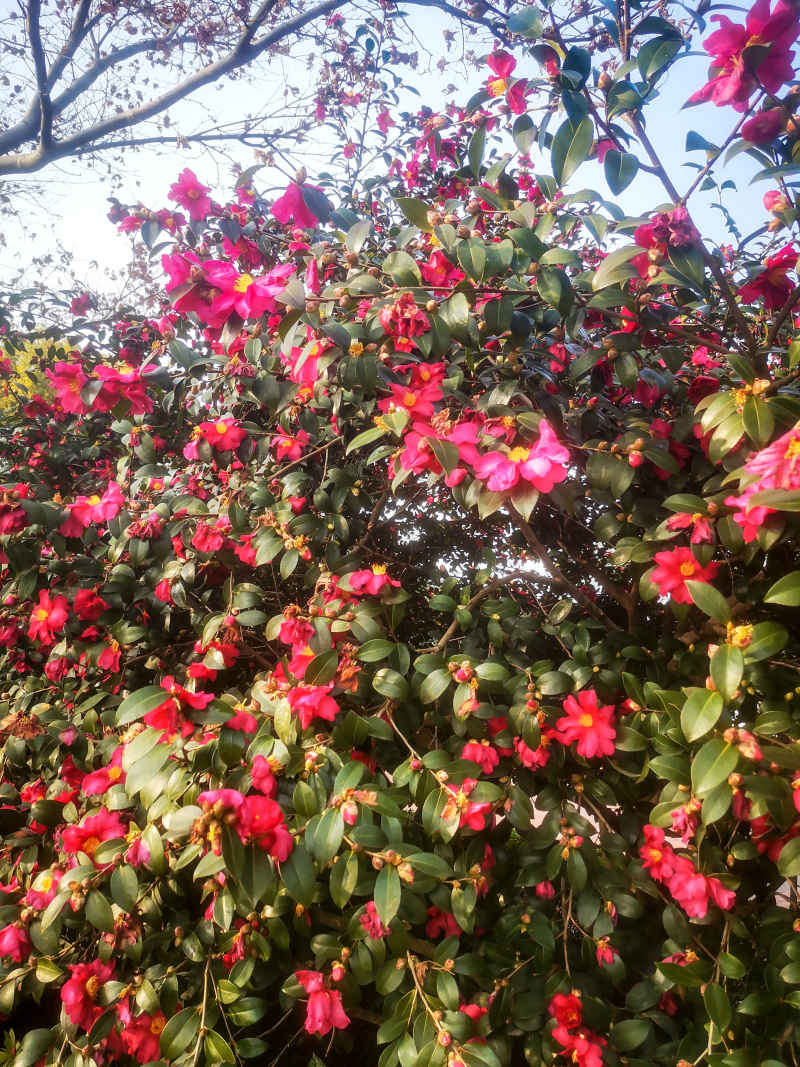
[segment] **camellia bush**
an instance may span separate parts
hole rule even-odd
[[[519,1064],[796,1065],[800,1034],[800,572],[800,361],[798,255],[797,5],[761,0],[748,13],[692,14],[676,3],[569,12],[515,8],[469,103],[411,116],[372,100],[377,163],[349,187],[299,172],[280,197],[263,199],[252,171],[224,203],[188,168],[175,178],[166,209],[113,209],[162,289],[162,308],[99,317],[88,293],[52,310],[62,330],[37,331],[25,309],[33,294],[12,294],[2,320],[0,682],[0,1008],[7,1038],[0,1062],[18,1067],[147,1063],[515,1067]],[[718,145],[690,132],[682,189],[646,134],[647,104],[701,40],[711,62],[707,82],[685,93],[728,131]],[[768,189],[752,220],[725,214],[725,163],[745,152]],[[718,189],[732,243],[719,247],[697,231],[693,200]],[[625,190],[640,170],[661,183],[664,199],[642,218],[624,214]],[[617,204],[571,181],[601,162]]]

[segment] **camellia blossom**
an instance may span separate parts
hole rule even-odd
[[[74,1025],[88,1032],[102,1013],[103,1007],[96,1003],[101,987],[114,976],[115,966],[114,962],[102,963],[99,959],[87,964],[83,963],[69,966],[70,977],[61,988],[61,999],[67,1016]]]
[[[341,1004],[341,995],[339,991],[326,988],[324,976],[321,972],[299,970],[294,975],[309,997],[307,1004],[305,1026],[307,1033],[325,1035],[332,1029],[346,1029],[350,1022]]]
[[[188,211],[191,218],[195,220],[205,219],[211,211],[212,204],[208,195],[209,187],[201,184],[191,169],[185,168],[179,176],[178,181],[171,186],[168,194],[170,199],[177,203]]]
[[[160,1036],[166,1024],[166,1017],[160,1009],[151,1014],[146,1012],[133,1016],[131,1012],[129,999],[126,998],[117,1005],[118,1017],[122,1026],[120,1036],[126,1052],[142,1064],[157,1061],[160,1057]]]
[[[14,923],[7,925],[0,930],[0,958],[5,957],[15,962],[20,963],[27,959],[32,950],[32,944],[26,928],[22,925]]]
[[[564,700],[562,706],[566,714],[557,721],[558,739],[564,744],[577,743],[576,749],[578,754],[586,758],[614,754],[616,732],[613,726],[614,714],[614,706],[599,706],[596,690],[586,689],[579,692],[576,697],[571,695]]]
[[[739,288],[738,295],[744,303],[753,303],[762,298],[767,311],[781,308],[789,296],[793,287],[787,276],[788,272],[797,270],[799,252],[791,245],[787,245],[772,257],[767,258],[764,265],[766,269]]]
[[[516,446],[506,454],[498,451],[491,451],[480,456],[474,465],[477,478],[486,481],[487,489],[497,492],[506,492],[512,489],[521,479],[531,484],[540,492],[550,492],[556,483],[564,481],[567,476],[567,468],[563,465],[569,461],[569,450],[561,444],[547,421],[543,419],[539,425],[539,438],[532,447]]]
[[[125,773],[122,768],[122,759],[124,752],[124,746],[118,746],[115,750],[110,763],[98,770],[86,775],[83,779],[81,787],[82,791],[85,795],[97,795],[105,793],[113,784],[124,784],[125,778]]]
[[[123,823],[117,813],[111,813],[103,806],[96,814],[84,818],[80,824],[68,826],[61,834],[62,845],[65,852],[72,853],[82,852],[94,861],[94,853],[101,843],[108,840],[125,838],[127,831],[127,825]]]
[[[719,568],[719,563],[711,562],[702,568],[689,547],[678,547],[673,549],[656,553],[653,558],[657,565],[650,576],[653,583],[657,586],[660,595],[671,595],[676,603],[688,604],[693,602],[686,584],[687,580],[709,583],[713,580]]]
[[[774,12],[770,13],[771,0],[758,0],[747,14],[745,25],[735,24],[726,16],[715,14],[710,17],[721,26],[703,42],[703,46],[712,59],[711,77],[707,83],[689,98],[689,104],[710,101],[717,106],[730,105],[739,112],[745,112],[750,95],[760,86],[773,95],[794,76],[792,45],[800,33],[800,21],[790,3],[778,0]]]
[[[398,587],[402,584],[397,580],[391,579],[386,572],[387,568],[379,564],[367,569],[359,570],[351,573],[348,577],[348,584],[353,592],[359,594],[380,595],[383,589],[389,587]]]
[[[323,195],[323,191],[319,187],[307,185],[300,185],[295,182],[291,182],[283,195],[272,203],[272,214],[280,223],[287,224],[293,221],[296,226],[311,229],[316,226],[318,219],[303,197],[303,188],[310,188]]]
[[[381,921],[374,901],[370,900],[366,904],[364,912],[360,915],[359,919],[360,923],[366,932],[370,940],[380,940],[389,935],[390,931],[389,927],[384,925]]]
[[[28,630],[28,637],[32,640],[38,640],[43,646],[52,645],[55,641],[55,634],[64,629],[69,613],[66,597],[60,595],[52,598],[48,590],[40,590],[38,604],[34,607],[30,620]]]
[[[321,686],[299,686],[289,690],[287,697],[293,712],[298,715],[302,729],[306,729],[314,718],[319,718],[332,723],[341,709],[330,695],[334,683]]]
[[[517,114],[524,114],[526,107],[527,79],[518,79],[511,85],[510,78],[516,66],[516,60],[508,53],[502,50],[497,50],[488,55],[487,62],[494,76],[488,80],[486,88],[490,96],[494,98],[504,96],[512,113]]]
[[[60,407],[65,413],[76,414],[81,414],[88,410],[80,394],[88,379],[79,363],[69,363],[62,361],[56,361],[53,371],[47,370],[46,374],[56,395],[57,401]]]

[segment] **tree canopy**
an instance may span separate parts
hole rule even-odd
[[[797,7],[760,0],[741,22],[678,5],[511,9],[485,62],[482,80],[459,105],[396,113],[381,94],[364,101],[364,144],[379,145],[369,171],[297,173],[278,197],[264,195],[256,168],[224,192],[184,167],[158,206],[115,203],[110,217],[132,239],[158,304],[100,315],[92,293],[51,294],[56,327],[39,328],[36,291],[6,293],[1,318],[5,393],[0,409],[0,1008],[8,1033],[1,1061],[17,1067],[91,1067],[114,1063],[512,1067],[533,1064],[795,1067],[800,1023],[800,631],[793,611],[800,605],[800,375],[796,93]],[[690,135],[696,175],[681,189],[647,134],[647,108],[669,70],[680,70],[699,32],[711,64],[706,84],[686,88],[689,103],[717,109],[727,131],[716,143]],[[756,219],[734,219],[729,246],[703,236],[693,207],[699,189],[724,189],[726,161],[746,151],[769,186]],[[624,194],[640,168],[660,180],[664,199],[643,216],[626,215]],[[617,201],[576,184],[599,159]],[[551,174],[530,165],[533,146],[548,154]]]

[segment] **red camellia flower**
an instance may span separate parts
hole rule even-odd
[[[613,726],[614,706],[599,706],[597,694],[593,689],[587,689],[578,693],[577,699],[571,695],[564,700],[562,706],[567,714],[559,719],[556,725],[558,732],[558,739],[565,744],[577,743],[577,753],[587,758],[613,754],[615,750],[614,742],[616,732]]]
[[[494,76],[488,80],[486,88],[491,97],[505,96],[510,110],[515,114],[523,114],[526,108],[527,79],[519,79],[510,85],[510,77],[516,66],[516,60],[508,53],[502,50],[497,50],[488,55],[487,62]]]
[[[69,614],[66,597],[59,595],[52,599],[48,590],[40,590],[38,604],[32,612],[28,629],[28,637],[32,640],[37,640],[43,645],[52,645],[55,641],[55,634],[63,630]]]
[[[166,1017],[160,1009],[153,1013],[142,1013],[136,1016],[131,1015],[129,1000],[125,998],[118,1006],[118,1015],[122,1028],[120,1032],[121,1040],[126,1052],[140,1063],[148,1063],[160,1059],[160,1036],[166,1024]]]
[[[179,176],[178,181],[169,188],[169,198],[187,210],[191,218],[195,220],[205,219],[211,211],[212,204],[208,196],[209,188],[199,182],[192,170],[185,168]]]
[[[797,270],[798,252],[792,245],[787,245],[774,256],[768,258],[765,263],[765,270],[740,287],[738,294],[744,303],[753,303],[762,298],[766,310],[774,310],[783,306],[792,291],[792,284],[787,278],[787,272]]]
[[[179,733],[183,738],[188,737],[194,732],[194,724],[184,713],[185,709],[202,710],[214,699],[213,694],[192,692],[176,684],[173,676],[165,676],[160,685],[170,694],[169,698],[145,715],[143,721],[148,725],[164,731],[161,741],[169,740]]]
[[[79,363],[68,363],[61,361],[56,361],[53,372],[47,369],[46,373],[55,392],[57,401],[64,413],[81,414],[87,409],[80,394],[88,379]]]
[[[299,686],[289,690],[287,697],[293,712],[298,715],[302,729],[306,729],[314,718],[319,718],[332,723],[340,710],[339,705],[330,695],[334,683],[330,683],[323,686]]]
[[[725,15],[711,15],[712,21],[719,22],[720,28],[704,41],[703,46],[712,59],[712,76],[706,84],[688,99],[691,104],[710,100],[717,106],[731,105],[736,111],[744,112],[751,94],[760,86],[773,94],[794,77],[791,46],[800,33],[800,22],[790,3],[779,0],[774,12],[770,13],[771,0],[757,0],[745,19],[745,25],[735,24]]]
[[[556,1021],[558,1025],[570,1029],[580,1026],[582,1021],[582,1005],[579,997],[573,993],[567,995],[558,993],[553,997],[548,1006],[548,1012]]]
[[[324,975],[320,972],[301,970],[294,973],[295,977],[309,996],[304,1027],[309,1034],[327,1034],[332,1028],[343,1029],[349,1025],[350,1021],[341,1004],[341,993],[337,990],[332,990],[325,987]]]
[[[94,861],[94,853],[101,843],[108,840],[125,838],[128,826],[122,822],[118,814],[110,812],[103,806],[95,815],[84,818],[80,824],[68,826],[61,834],[62,846],[65,852],[72,853],[82,852]]]
[[[686,584],[687,580],[709,583],[714,579],[720,564],[712,562],[702,568],[689,547],[679,547],[671,550],[666,550],[655,554],[654,559],[657,565],[651,575],[651,579],[658,588],[660,595],[671,595],[676,603],[691,603],[692,599]]]
[[[61,988],[61,999],[66,1013],[72,1024],[88,1032],[104,1010],[96,1002],[101,986],[113,977],[115,969],[114,962],[106,964],[96,959],[90,964],[69,965],[70,977]]]

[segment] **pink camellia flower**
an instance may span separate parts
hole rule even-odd
[[[382,923],[378,914],[374,901],[371,900],[366,903],[365,911],[359,918],[360,923],[371,940],[380,940],[389,935],[390,929]]]
[[[88,292],[84,292],[71,300],[70,307],[70,313],[76,316],[85,316],[91,306],[92,298]]]
[[[62,877],[64,873],[60,868],[52,868],[39,873],[23,898],[23,902],[29,907],[39,910],[44,910],[55,897]]]
[[[303,449],[309,440],[309,434],[301,428],[294,437],[286,433],[282,433],[274,438],[273,443],[276,460],[293,462],[301,458]]]
[[[101,843],[111,839],[125,838],[128,829],[116,812],[112,813],[103,807],[94,815],[84,818],[80,824],[68,826],[61,834],[62,847],[65,852],[73,854],[81,852],[88,856],[94,863],[94,854]]]
[[[330,695],[334,683],[330,683],[323,686],[299,686],[289,690],[287,697],[293,712],[298,715],[302,729],[306,729],[314,718],[319,718],[332,723],[341,709]]]
[[[377,596],[387,587],[400,587],[401,583],[396,580],[390,579],[386,572],[386,566],[378,564],[369,569],[364,569],[353,572],[347,577],[351,590],[357,594],[366,594]]]
[[[552,731],[552,737],[542,733],[539,746],[535,749],[531,749],[521,737],[514,737],[513,742],[513,748],[523,766],[532,769],[544,767],[550,759],[551,753],[551,739],[557,735]]]
[[[687,580],[709,583],[714,579],[720,564],[713,562],[702,568],[689,547],[679,547],[671,550],[666,550],[655,554],[654,560],[657,565],[651,575],[652,582],[657,586],[660,595],[671,595],[676,603],[693,603],[686,584]]]
[[[770,13],[771,0],[757,0],[747,15],[745,25],[734,24],[725,15],[713,15],[711,20],[720,23],[720,28],[704,41],[703,46],[712,59],[712,78],[688,99],[690,104],[711,100],[716,106],[730,105],[739,112],[745,112],[750,95],[760,86],[773,94],[794,77],[791,46],[800,33],[800,21],[789,3],[779,0],[774,12]]]
[[[135,868],[141,867],[149,862],[150,858],[150,850],[139,835],[132,842],[125,853],[125,861]]]
[[[765,209],[771,213],[776,214],[780,214],[789,210],[791,206],[786,196],[781,190],[774,189],[768,191],[763,195],[762,200]]]
[[[488,80],[486,88],[491,97],[505,96],[510,110],[515,114],[523,114],[526,108],[527,79],[520,79],[510,85],[510,78],[516,66],[516,60],[508,53],[502,50],[496,50],[488,56],[487,63],[494,76]]]
[[[795,490],[800,488],[800,422],[790,430],[769,445],[750,456],[745,465],[745,472],[749,475],[756,476],[760,489],[773,488],[787,490]]]
[[[63,630],[69,614],[66,597],[58,595],[52,599],[48,590],[40,590],[38,605],[33,609],[27,633],[30,640],[37,640],[44,646],[55,644],[55,634]]]
[[[87,409],[81,397],[81,391],[88,379],[79,363],[68,363],[61,361],[56,361],[54,371],[47,370],[46,374],[50,381],[56,396],[57,402],[64,412],[74,414],[83,414]]]
[[[161,740],[171,740],[177,733],[186,738],[194,732],[194,724],[185,714],[185,709],[202,710],[214,699],[213,694],[201,692],[192,692],[176,684],[173,676],[164,676],[160,686],[170,694],[165,701],[142,717],[145,724],[164,731]]]
[[[492,450],[479,457],[474,465],[477,478],[485,480],[489,491],[503,492],[510,491],[522,478],[541,492],[550,492],[555,484],[563,481],[567,475],[565,464],[569,459],[569,450],[560,444],[548,422],[543,419],[539,425],[539,438],[532,447],[516,446],[507,454]]]
[[[244,320],[258,318],[267,313],[272,313],[279,309],[275,299],[285,288],[289,278],[295,274],[294,264],[280,264],[263,276],[257,278],[248,273],[241,274],[230,264],[219,261],[208,261],[203,264],[205,279],[221,293],[211,305],[217,308],[216,318],[227,317],[232,309]]]
[[[671,516],[667,519],[667,529],[673,532],[691,528],[690,544],[713,543],[714,537],[712,528],[707,518],[700,513],[679,513]]]
[[[333,1028],[344,1029],[349,1025],[350,1021],[341,1004],[341,993],[337,990],[332,990],[325,987],[324,975],[320,972],[301,970],[294,973],[296,978],[308,995],[307,1011],[304,1025],[307,1033],[325,1035]]]
[[[797,270],[799,254],[792,245],[787,245],[774,256],[768,258],[764,264],[766,269],[739,288],[738,294],[744,303],[753,303],[762,298],[767,310],[777,310],[785,303],[791,292],[793,287],[787,276],[788,272]]]
[[[741,131],[742,138],[750,143],[760,145],[772,142],[782,130],[785,122],[785,113],[783,108],[771,108],[756,115],[743,124]]]
[[[210,188],[201,184],[191,169],[185,168],[179,176],[178,181],[171,186],[168,193],[169,198],[187,210],[192,220],[201,220],[206,218],[210,212],[212,206],[210,198],[206,195]]]
[[[614,754],[616,732],[613,726],[614,714],[614,706],[599,706],[596,692],[590,688],[578,693],[577,699],[571,695],[564,700],[562,706],[566,714],[557,721],[558,739],[564,744],[577,743],[576,749],[578,754],[586,758]]]
[[[257,755],[253,761],[251,769],[251,775],[253,788],[256,789],[265,796],[274,799],[277,794],[278,788],[278,784],[272,766],[265,756]]]
[[[101,987],[113,977],[115,969],[114,961],[105,965],[99,959],[87,964],[69,965],[70,977],[61,988],[61,999],[67,1016],[73,1024],[88,1032],[102,1013],[103,1009],[96,1001]]]
[[[115,784],[123,784],[126,776],[122,768],[122,759],[124,752],[124,746],[119,746],[114,751],[111,762],[102,768],[86,775],[83,779],[81,788],[84,795],[99,795],[104,793]]]
[[[535,895],[540,899],[545,899],[547,900],[555,898],[555,889],[552,883],[546,881],[537,884],[535,887]]]
[[[287,224],[293,221],[295,225],[307,229],[313,229],[319,220],[307,203],[303,195],[303,188],[313,189],[322,195],[322,191],[319,187],[307,185],[302,186],[293,181],[282,196],[272,203],[272,214],[280,223]]]
[[[76,537],[81,535],[85,529],[93,523],[103,523],[115,517],[123,505],[125,498],[120,486],[114,481],[110,481],[102,497],[95,493],[91,496],[78,496],[74,502],[66,506],[69,512],[68,518],[59,526],[59,531],[66,536]]]
[[[615,960],[619,958],[619,955],[611,945],[608,937],[603,937],[598,940],[596,944],[596,958],[599,965],[602,966],[613,964]]]
[[[285,824],[282,810],[276,802],[268,797],[251,795],[245,798],[244,802],[248,818],[250,838],[262,849],[278,862],[285,862],[293,850],[294,839]]]
[[[9,958],[15,962],[20,963],[27,959],[31,952],[33,947],[26,928],[16,924],[9,924],[0,930],[0,958],[4,957]]]

